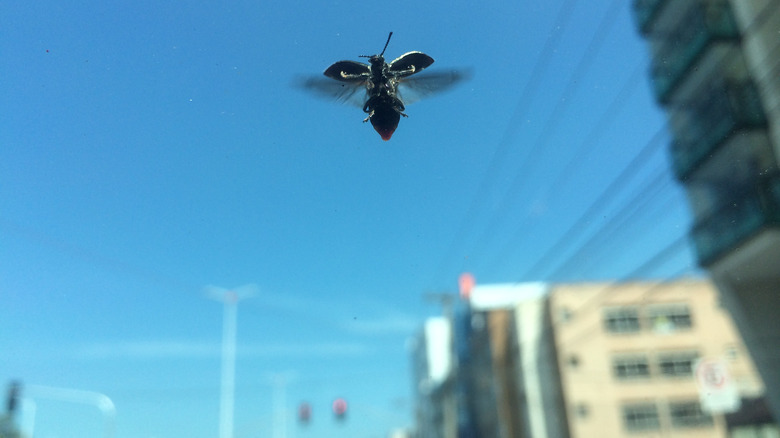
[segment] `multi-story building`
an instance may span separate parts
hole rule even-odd
[[[432,415],[418,415],[419,436],[463,437],[604,438],[631,436],[656,437],[736,437],[733,429],[756,430],[756,424],[778,434],[769,415],[755,416],[764,390],[753,363],[728,314],[721,306],[714,285],[705,279],[666,282],[567,284],[524,283],[476,286],[450,323],[454,324],[453,337],[447,339],[452,365],[434,379],[421,368],[417,375],[419,413],[439,413]],[[702,377],[721,379],[715,391],[702,383]],[[707,370],[718,371],[710,377]]]
[[[729,410],[736,410],[742,399],[758,399],[763,392],[763,386],[728,314],[719,304],[716,289],[704,279],[671,282],[613,284],[605,283],[561,285],[555,286],[550,299],[560,375],[569,422],[571,438],[600,437],[621,437],[639,433],[649,437],[727,437],[729,432],[723,415],[710,413],[706,407],[709,402],[694,374],[703,370],[703,362],[720,364],[729,373],[723,375],[726,392],[716,396],[728,398]]]
[[[691,233],[700,265],[708,269],[752,354],[759,372],[769,388],[780,388],[780,319],[776,315],[780,300],[780,134],[780,0],[634,0],[633,7],[638,27],[649,43],[652,57],[651,79],[656,98],[667,112],[673,140],[670,146],[674,172],[685,188],[696,221]],[[767,396],[776,419],[780,417],[780,391],[769,391]]]
[[[481,385],[476,388],[489,388],[491,401],[494,405],[474,410],[479,436],[552,438],[565,438],[569,437],[557,365],[552,323],[548,309],[551,287],[546,282],[482,285],[474,287],[468,297],[472,331],[469,351],[473,362],[481,365],[469,371]],[[495,426],[489,429],[485,426],[491,420]],[[492,419],[487,415],[490,410],[494,413]],[[490,381],[486,382],[484,376],[490,376]]]
[[[459,303],[450,321],[453,326],[452,344],[447,346],[453,359],[446,378],[430,379],[424,366],[415,366],[415,377],[418,437],[468,438],[498,438],[511,437],[566,438],[565,415],[562,403],[547,302],[548,285],[541,283],[486,285],[476,287],[467,299]],[[412,360],[418,364],[422,363],[420,351],[421,342],[416,342],[417,348]],[[433,348],[428,337],[428,349]]]
[[[441,438],[453,437],[456,429],[456,414],[453,405],[454,397],[449,390],[449,380],[452,373],[453,356],[452,351],[452,328],[451,323],[446,317],[434,317],[427,320],[422,331],[411,341],[412,367],[412,373],[414,381],[415,405],[415,420],[417,427],[416,435],[420,437]]]

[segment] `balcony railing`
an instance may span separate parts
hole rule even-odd
[[[660,12],[661,10],[668,0],[635,0],[633,4],[633,12],[640,31],[644,35],[649,34],[652,27],[653,22]]]
[[[728,196],[723,205],[708,217],[699,221],[693,228],[692,235],[700,265],[709,266],[724,255],[741,244],[764,228],[780,226],[780,171],[775,173],[758,177],[754,186],[748,189],[737,190]]]
[[[751,81],[736,83],[728,83],[702,94],[706,94],[701,100],[691,103],[686,115],[689,122],[685,129],[684,137],[675,140],[671,146],[674,172],[679,180],[684,181],[706,158],[710,156],[731,137],[742,131],[766,126],[766,118],[757,89]]]
[[[699,3],[690,9],[675,31],[665,38],[665,43],[655,56],[651,74],[655,93],[658,100],[663,104],[667,104],[673,91],[678,85],[711,44],[718,42],[728,42],[736,44],[739,39],[739,32],[729,4],[722,0],[717,2]]]

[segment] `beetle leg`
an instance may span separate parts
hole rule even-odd
[[[404,117],[408,117],[403,111],[405,110],[405,106],[403,104],[401,100],[396,98],[394,101],[394,107],[393,105],[394,110]]]

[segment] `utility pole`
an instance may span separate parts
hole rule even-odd
[[[233,428],[235,389],[235,369],[237,318],[237,304],[239,300],[252,296],[257,288],[253,285],[246,285],[230,290],[213,286],[206,286],[206,292],[209,297],[223,303],[224,307],[223,314],[223,330],[222,349],[220,415],[219,438],[233,438]]]
[[[435,302],[441,305],[443,313],[452,326],[454,322],[454,306],[458,299],[468,300],[475,285],[475,280],[473,275],[469,273],[463,273],[458,277],[459,294],[444,292],[433,293],[433,292],[424,294],[425,299],[429,301]]]

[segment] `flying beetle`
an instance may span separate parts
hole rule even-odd
[[[385,62],[384,54],[394,32],[390,32],[382,52],[377,55],[360,55],[361,58],[368,58],[369,64],[348,60],[338,61],[327,68],[323,73],[328,79],[312,78],[305,81],[304,87],[321,94],[359,105],[367,115],[363,122],[370,121],[383,140],[389,140],[398,126],[401,116],[408,117],[405,113],[405,105],[447,88],[464,78],[464,74],[456,71],[436,73],[410,78],[433,64],[434,59],[426,54],[418,51],[407,52],[389,63]]]

